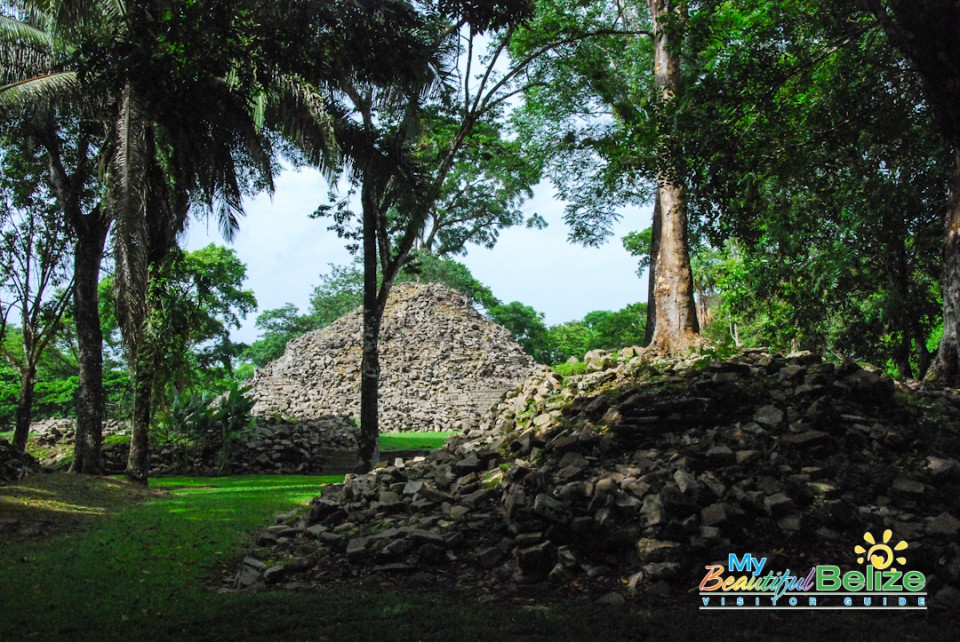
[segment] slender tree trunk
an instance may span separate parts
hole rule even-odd
[[[656,312],[657,308],[655,292],[655,288],[657,269],[657,256],[659,252],[662,220],[659,195],[656,195],[652,217],[650,259],[648,274],[647,317],[645,331],[644,346],[652,343],[656,322]]]
[[[154,379],[152,360],[143,355],[139,356],[134,367],[134,399],[133,422],[127,468],[125,472],[126,478],[146,486],[149,472],[149,429],[151,416],[152,398]]]
[[[364,275],[363,310],[363,337],[361,369],[361,408],[359,446],[357,470],[362,473],[371,470],[379,461],[379,381],[380,377],[379,348],[380,323],[382,314],[379,303],[377,276],[378,272],[377,224],[378,211],[374,195],[364,190],[362,207],[363,211],[363,253]]]
[[[943,316],[944,331],[936,361],[929,374],[929,378],[948,385],[956,386],[960,385],[960,147],[955,151],[954,174],[945,220],[945,238],[943,254],[944,267],[942,289],[944,309]]]
[[[933,360],[933,356],[927,346],[927,337],[920,327],[919,321],[915,318],[913,319],[914,327],[913,333],[916,339],[918,358],[918,371],[916,375],[918,379],[924,379],[932,364]]]
[[[684,17],[683,3],[672,0],[648,0],[654,21],[655,43],[655,77],[658,105],[658,159],[660,166],[658,177],[658,198],[661,215],[660,243],[656,255],[656,277],[654,281],[654,298],[656,303],[655,324],[652,343],[656,350],[668,354],[680,353],[702,344],[693,292],[688,240],[686,198],[685,189],[679,179],[680,173],[673,147],[671,125],[666,121],[680,88],[679,41],[676,31]]]
[[[74,261],[75,278],[74,285],[74,311],[79,348],[78,359],[77,425],[75,445],[75,456],[71,471],[79,473],[97,475],[102,474],[102,427],[104,411],[103,370],[103,338],[100,321],[98,292],[100,268],[109,225],[108,219],[97,213],[79,219],[73,227],[77,237]]]
[[[943,316],[944,332],[937,356],[925,378],[947,385],[960,386],[960,109],[960,49],[960,3],[956,0],[866,0],[866,5],[872,10],[893,44],[901,50],[913,64],[923,84],[925,95],[932,109],[935,121],[954,150],[954,174],[945,219],[945,237],[943,253],[943,279],[941,285],[944,309]]]
[[[16,410],[16,419],[13,446],[21,452],[25,452],[31,424],[36,374],[36,366],[28,365],[21,370],[21,381]]]

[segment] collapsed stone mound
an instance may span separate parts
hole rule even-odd
[[[76,437],[76,420],[67,418],[49,418],[31,423],[30,434],[40,446],[54,446],[62,444],[73,444]],[[103,421],[102,434],[104,438],[119,435],[129,434],[129,427],[127,423],[111,419]]]
[[[161,475],[187,471],[202,474],[325,474],[356,469],[358,428],[344,417],[320,417],[303,421],[277,420],[262,416],[249,428],[232,437],[225,443],[221,440],[212,441],[200,447],[196,444],[165,445],[152,458],[152,469]]]
[[[39,472],[41,468],[34,458],[27,454],[19,452],[6,438],[0,438],[0,483],[13,482],[19,481],[29,474]]]
[[[554,583],[561,590],[593,590],[612,603],[633,596],[682,596],[693,604],[706,564],[725,563],[730,552],[768,557],[767,569],[808,569],[820,563],[857,568],[855,548],[869,531],[878,537],[887,529],[908,543],[908,566],[927,574],[927,592],[940,604],[960,603],[960,462],[960,398],[952,391],[911,390],[852,362],[835,365],[808,354],[789,358],[750,351],[722,362],[695,358],[652,363],[631,349],[608,355],[608,369],[567,379],[551,373],[531,378],[516,395],[500,403],[478,425],[426,457],[382,468],[327,488],[306,513],[283,515],[259,537],[260,548],[247,558],[235,578],[238,587],[326,581],[330,574],[355,573],[432,572],[464,587],[488,586],[501,591],[511,583]],[[259,559],[288,559],[267,568]]]
[[[506,329],[486,319],[472,307],[465,295],[438,284],[404,283],[393,287],[384,315],[380,340],[381,381],[380,386],[380,430],[384,432],[460,430],[474,426],[480,415],[538,368]],[[257,372],[250,393],[256,401],[253,411],[257,415],[310,419],[323,416],[359,416],[362,316],[359,308],[325,328],[289,342],[283,357]]]
[[[268,417],[260,417],[248,428],[232,436],[224,443],[223,438],[154,444],[150,453],[150,467],[154,474],[310,474],[329,473],[355,469],[358,429],[352,421],[343,417],[318,417],[308,421],[275,420]],[[32,424],[31,433],[37,445],[49,448],[49,457],[40,463],[51,468],[64,467],[71,461],[76,432],[75,419],[46,419]],[[105,442],[101,450],[104,474],[119,474],[125,471],[129,453],[129,440],[108,440],[112,436],[129,435],[129,424],[114,420],[106,420],[103,428]]]

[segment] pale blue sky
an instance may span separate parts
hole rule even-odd
[[[467,255],[459,258],[480,282],[487,284],[503,302],[520,301],[544,313],[548,325],[579,319],[592,310],[614,310],[646,298],[646,277],[642,280],[635,275],[636,260],[622,248],[620,238],[627,233],[650,225],[650,208],[626,209],[609,242],[600,248],[585,248],[567,242],[567,229],[562,220],[563,204],[554,199],[552,187],[542,183],[524,209],[527,213],[539,212],[550,224],[545,230],[514,228],[503,231],[496,247],[491,250],[471,246]],[[326,202],[327,184],[316,170],[285,171],[278,177],[273,198],[265,194],[246,201],[246,213],[232,246],[248,268],[247,287],[254,291],[261,311],[279,307],[289,301],[304,310],[310,293],[330,264],[348,264],[352,259],[335,233],[327,230],[330,221],[308,219],[319,203]],[[184,242],[186,249],[196,249],[212,242],[224,245],[215,224],[193,221]],[[249,342],[257,339],[253,313],[233,336],[235,340]]]

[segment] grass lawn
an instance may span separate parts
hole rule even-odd
[[[329,478],[301,477],[169,478],[152,481],[153,491],[134,491],[118,480],[80,480],[64,474],[34,476],[24,483],[0,487],[0,519],[18,514],[24,519],[33,509],[62,518],[84,515],[69,531],[28,542],[3,543],[0,552],[0,641],[105,641],[116,640],[170,641],[313,640],[703,640],[721,636],[735,639],[954,640],[956,629],[944,622],[896,613],[857,615],[850,613],[700,613],[692,608],[672,611],[601,607],[590,604],[479,603],[464,597],[342,588],[307,594],[275,592],[221,595],[204,587],[218,584],[223,570],[234,567],[256,530],[271,522],[272,515],[308,501]]]
[[[413,450],[431,450],[441,447],[449,437],[459,433],[455,431],[450,432],[404,433],[384,433],[380,435],[380,448],[382,452]]]

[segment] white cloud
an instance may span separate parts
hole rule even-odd
[[[636,260],[624,251],[619,239],[629,231],[641,229],[650,225],[650,208],[626,210],[610,241],[600,248],[584,248],[567,242],[567,230],[562,220],[563,204],[553,198],[552,189],[545,183],[536,189],[534,198],[525,209],[542,215],[550,224],[546,230],[515,228],[503,231],[494,250],[471,247],[467,256],[458,258],[504,302],[518,300],[544,313],[548,325],[578,319],[593,310],[613,310],[646,298],[646,284],[635,275]],[[307,218],[319,204],[326,202],[327,184],[316,170],[285,171],[277,178],[274,199],[264,194],[245,202],[247,212],[232,245],[248,269],[247,286],[255,292],[261,312],[290,302],[304,310],[311,290],[330,263],[345,264],[352,260],[341,239],[327,229],[330,221]],[[215,222],[194,222],[186,235],[185,248],[194,250],[211,242],[222,244]],[[235,340],[250,342],[257,337],[253,314],[234,335]]]

